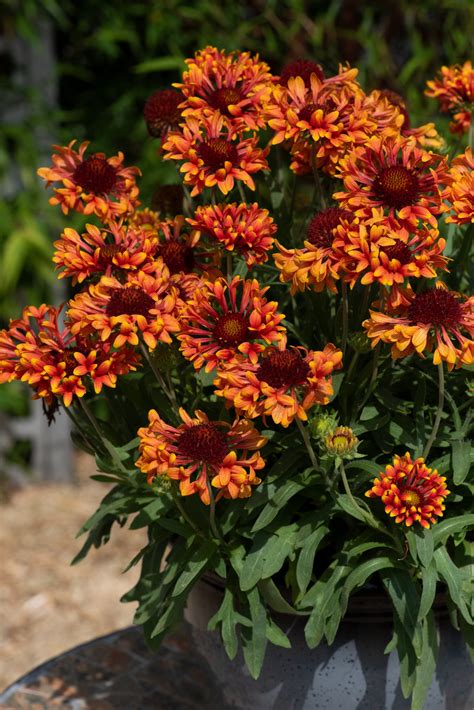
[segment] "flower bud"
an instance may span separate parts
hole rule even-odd
[[[337,425],[337,414],[332,411],[324,411],[310,419],[309,426],[310,432],[314,438],[323,440]]]
[[[346,458],[352,458],[356,452],[359,441],[353,432],[351,428],[343,426],[338,426],[327,435],[324,440],[324,445],[328,454],[333,457]]]

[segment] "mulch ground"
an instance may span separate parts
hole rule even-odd
[[[113,527],[110,543],[98,550],[93,549],[85,560],[73,567],[69,563],[80,548],[84,538],[75,539],[75,535],[83,523],[94,511],[107,490],[106,485],[90,480],[89,475],[95,471],[92,459],[81,453],[77,460],[77,484],[72,486],[52,484],[37,485],[18,490],[0,507],[0,692],[20,676],[46,660],[78,644],[132,623],[135,604],[120,604],[120,596],[133,586],[137,578],[138,567],[122,575],[121,571],[144,544],[146,533]]]

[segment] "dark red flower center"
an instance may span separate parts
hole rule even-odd
[[[109,302],[106,308],[106,312],[109,317],[124,315],[141,315],[147,317],[150,311],[155,305],[154,301],[142,288],[135,286],[131,286],[127,288],[116,288],[111,290]]]
[[[144,107],[144,116],[150,136],[161,137],[164,131],[177,128],[181,119],[181,112],[178,106],[184,99],[183,95],[179,92],[172,89],[167,89],[154,92],[147,100]]]
[[[386,205],[399,209],[416,203],[420,193],[420,188],[417,176],[409,169],[402,165],[394,165],[382,169],[374,180],[373,187],[376,193]]]
[[[310,82],[311,74],[315,73],[317,77],[321,82],[324,78],[324,74],[321,66],[312,60],[302,60],[297,60],[287,63],[282,69],[280,77],[280,83],[286,86],[290,78],[301,77],[308,88],[310,87]]]
[[[85,192],[97,194],[103,194],[108,193],[112,190],[116,183],[117,177],[115,169],[109,164],[105,158],[98,155],[92,155],[77,166],[72,176],[75,183],[81,187]]]
[[[417,294],[414,299],[408,310],[408,316],[411,323],[432,324],[436,326],[442,326],[448,329],[459,325],[462,317],[462,308],[458,300],[452,292],[442,289],[433,288],[424,292]]]
[[[117,254],[121,251],[123,247],[118,244],[106,244],[99,248],[99,253],[102,261],[106,262],[110,262],[116,254]]]
[[[382,247],[382,250],[387,256],[390,260],[395,259],[399,261],[403,265],[408,264],[412,259],[412,254],[410,248],[403,241],[399,241],[394,244],[386,247]]]
[[[271,353],[263,359],[261,364],[255,374],[259,380],[265,382],[272,387],[276,389],[293,387],[304,384],[310,373],[309,365],[305,362],[297,350],[288,350],[286,351],[275,351]]]
[[[66,366],[66,375],[72,375],[75,368],[78,367],[78,362],[74,356],[74,352],[78,352],[78,349],[69,348],[64,350],[62,354],[63,360]]]
[[[309,103],[302,108],[299,112],[298,116],[299,120],[308,122],[309,123],[313,114],[317,109],[322,108],[322,106],[313,103]]]
[[[229,106],[238,104],[243,98],[242,92],[236,87],[224,87],[215,90],[210,96],[208,100],[210,105],[214,108],[219,110],[223,114],[229,117],[233,115],[229,111]]]
[[[188,273],[192,271],[194,264],[194,258],[193,249],[185,244],[175,240],[171,240],[162,243],[159,248],[158,252],[168,268],[171,274],[182,272]]]
[[[213,333],[216,340],[221,344],[226,346],[235,347],[248,340],[251,336],[249,329],[249,323],[248,318],[241,313],[237,312],[229,312],[220,316],[214,328]]]
[[[235,145],[224,139],[206,139],[200,144],[197,150],[198,155],[203,161],[206,166],[214,170],[222,168],[227,161],[235,165],[238,161],[238,152]]]
[[[331,248],[334,237],[333,230],[340,224],[342,219],[350,220],[352,217],[352,212],[336,207],[331,207],[316,214],[312,219],[308,226],[306,238],[310,243],[317,247],[324,248]]]
[[[180,453],[185,456],[194,461],[201,461],[213,465],[219,465],[223,460],[229,451],[229,448],[226,435],[213,423],[199,424],[185,429],[177,441],[177,447]]]

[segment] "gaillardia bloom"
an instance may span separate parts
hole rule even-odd
[[[217,114],[223,117],[233,136],[239,133],[264,127],[263,106],[269,96],[273,78],[266,63],[261,61],[257,55],[252,56],[249,52],[227,52],[209,46],[197,52],[193,58],[185,60],[189,69],[183,73],[183,82],[174,84],[184,95],[181,106],[182,114],[187,120],[191,117],[198,118],[211,118]]]
[[[474,159],[471,148],[469,146],[463,154],[457,157],[452,161],[447,182],[449,183],[445,191],[444,196],[452,206],[452,213],[447,217],[446,222],[450,222],[458,224],[474,223]]]
[[[376,478],[371,489],[364,494],[368,497],[373,498],[379,497],[384,505],[386,513],[395,518],[395,523],[404,523],[408,528],[417,522],[423,527],[428,529],[433,524],[437,522],[437,518],[442,516],[445,509],[444,500],[450,492],[446,486],[446,478],[438,475],[438,471],[427,467],[423,458],[418,458],[413,461],[408,451],[404,456],[394,456],[393,465],[387,465],[384,472],[379,473],[380,478]]]
[[[155,263],[155,269],[152,273],[134,272],[128,274],[126,284],[113,277],[103,276],[97,284],[90,285],[88,290],[77,295],[69,303],[68,316],[71,322],[71,330],[73,334],[87,335],[96,331],[104,342],[113,339],[113,347],[120,348],[126,343],[137,347],[140,335],[152,351],[159,342],[171,343],[171,333],[178,331],[179,327],[175,314],[176,302],[176,292],[169,284],[169,271],[159,258]]]
[[[363,323],[373,347],[380,341],[392,344],[392,357],[396,359],[403,358],[415,352],[422,357],[424,352],[430,352],[434,349],[433,363],[438,364],[443,361],[447,362],[449,371],[464,364],[471,365],[474,361],[474,296],[464,300],[460,294],[438,287],[415,293],[410,289],[403,291],[397,305],[392,308],[387,303],[387,313],[370,310],[370,318]]]
[[[164,476],[179,482],[180,493],[184,496],[198,494],[202,502],[209,506],[210,500],[210,486],[219,489],[216,500],[222,497],[235,499],[249,497],[253,487],[261,482],[255,473],[264,467],[265,463],[258,451],[266,442],[249,420],[237,419],[231,424],[219,421],[210,421],[204,412],[197,410],[193,419],[181,407],[179,411],[183,424],[177,427],[167,424],[154,409],[148,413],[149,425],[138,430],[140,457],[135,465],[146,475],[150,484],[156,476]]]
[[[314,404],[327,404],[333,392],[332,381],[332,371],[342,368],[342,352],[330,343],[321,351],[309,351],[301,347],[288,348],[282,342],[277,348],[268,347],[257,362],[253,363],[243,356],[238,356],[232,361],[219,366],[218,375],[214,383],[216,387],[216,394],[225,398],[228,406],[250,418],[261,417],[271,417],[275,423],[287,427],[296,417],[301,420],[307,420],[307,412]]]
[[[330,207],[315,214],[309,223],[303,248],[295,249],[289,249],[277,243],[278,251],[274,256],[275,263],[280,272],[280,281],[285,282],[291,282],[291,293],[311,287],[314,291],[319,292],[326,288],[336,293],[335,280],[339,279],[339,271],[341,267],[341,255],[333,248],[337,238],[338,228],[344,225],[344,229],[348,229],[354,218],[353,212],[337,207]]]
[[[435,79],[427,82],[428,88],[425,93],[429,96],[438,99],[441,111],[448,113],[459,110],[454,116],[454,120],[449,129],[455,133],[462,133],[467,132],[472,120],[472,112],[474,104],[474,71],[472,63],[469,59],[463,65],[443,66]]]
[[[251,175],[262,170],[269,170],[266,158],[269,149],[259,149],[256,135],[246,138],[238,138],[233,140],[230,132],[226,127],[222,116],[217,112],[212,118],[200,120],[190,116],[180,131],[171,131],[163,145],[164,159],[185,161],[180,168],[180,172],[184,173],[184,183],[193,187],[192,196],[200,194],[204,188],[217,186],[222,193],[226,194],[233,189],[236,180],[240,180],[253,191],[256,187]]]
[[[417,227],[420,220],[437,227],[437,217],[443,210],[441,191],[441,184],[446,180],[446,161],[442,156],[420,149],[413,140],[400,137],[385,137],[373,136],[365,145],[357,147],[340,162],[339,176],[343,180],[345,191],[336,193],[332,196],[344,207],[352,210],[361,218],[370,218],[372,209],[383,207],[388,221],[395,221],[408,228]]]
[[[264,295],[269,287],[261,288],[256,279],[243,281],[240,277],[236,277],[229,283],[222,277],[214,282],[207,282],[195,291],[194,296],[180,310],[181,329],[178,338],[181,343],[181,350],[184,357],[192,361],[196,370],[204,366],[208,373],[220,363],[231,360],[239,353],[243,353],[249,357],[252,362],[257,362],[258,356],[265,348],[265,344],[281,342],[285,336],[285,328],[280,324],[285,315],[277,312],[277,302],[267,300]]]
[[[248,267],[265,262],[268,258],[268,252],[273,246],[273,237],[277,228],[267,209],[260,208],[257,203],[250,204],[242,203],[231,203],[198,207],[193,217],[186,219],[199,233],[203,233],[215,240],[229,251],[236,251],[244,257]]]
[[[179,92],[172,89],[157,90],[146,100],[144,108],[144,118],[147,125],[148,133],[153,137],[159,138],[163,139],[170,130],[177,129],[182,119],[181,111],[179,106],[183,99],[182,95]]]
[[[104,153],[91,154],[86,159],[85,155],[89,142],[82,142],[77,152],[73,147],[76,141],[74,140],[64,147],[56,145],[52,147],[58,152],[52,154],[53,166],[38,169],[38,175],[45,180],[47,187],[56,182],[62,182],[62,187],[54,187],[54,196],[48,201],[53,205],[59,205],[66,215],[70,209],[87,215],[96,214],[104,223],[114,218],[130,215],[139,204],[138,198],[139,190],[136,184],[136,176],[141,174],[137,167],[123,167],[124,156],[120,151],[117,155],[107,159]]]
[[[65,228],[59,240],[54,243],[55,249],[53,260],[60,272],[57,278],[72,277],[72,284],[81,283],[95,274],[108,276],[121,271],[134,271],[152,266],[159,242],[150,230],[146,231],[139,227],[128,226],[111,222],[107,228],[99,229],[96,225],[86,224],[85,231],[81,234],[71,228]]]
[[[358,219],[349,224],[341,224],[333,243],[333,248],[339,259],[340,267],[344,273],[344,279],[350,283],[351,289],[359,280],[364,286],[377,282],[386,287],[400,287],[409,277],[418,278],[434,278],[437,274],[437,269],[443,270],[447,269],[447,258],[441,255],[447,241],[439,237],[439,230],[425,227],[413,228],[409,231],[394,221],[386,222],[383,210],[374,208],[370,220],[362,221]]]
[[[120,351],[113,350],[110,343],[101,343],[94,334],[86,337],[75,337],[68,324],[62,327],[58,324],[61,309],[43,305],[39,307],[25,307],[21,318],[11,321],[8,329],[0,331],[0,383],[15,380],[26,382],[35,392],[34,398],[43,398],[50,406],[57,397],[68,407],[74,398],[85,396],[88,382],[92,383],[96,393],[100,393],[103,386],[114,387],[118,376],[136,369],[138,359],[131,349],[122,347]]]

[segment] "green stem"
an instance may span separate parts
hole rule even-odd
[[[202,531],[196,526],[194,522],[189,516],[186,512],[182,503],[180,499],[180,495],[176,489],[172,483],[171,490],[172,495],[177,507],[183,518],[194,531],[198,536],[205,537]]]
[[[233,273],[233,267],[232,252],[228,251],[227,250],[226,257],[226,263],[227,279],[228,283],[230,283],[232,279]]]
[[[142,352],[156,379],[162,389],[173,407],[178,412],[178,407],[176,399],[175,393],[170,391],[162,375],[155,365],[150,357],[147,349],[144,343],[142,341],[140,345]]]
[[[372,363],[372,369],[369,381],[367,387],[366,393],[362,401],[357,410],[358,411],[362,411],[366,403],[370,397],[373,391],[378,372],[379,359],[380,353],[380,343],[378,343],[374,350],[374,355]]]
[[[330,482],[328,477],[326,473],[320,469],[319,465],[306,428],[298,417],[296,415],[295,420],[302,437],[314,470],[319,473],[323,473],[324,480],[326,485],[330,488]]]
[[[444,404],[445,386],[443,363],[442,360],[438,365],[438,381],[439,385],[438,392],[438,404],[435,419],[431,433],[423,452],[422,457],[426,459],[430,451],[438,432],[439,427],[443,411]]]
[[[327,209],[327,204],[321,182],[319,171],[317,167],[316,160],[316,143],[313,142],[311,149],[311,164],[316,192],[320,205],[323,209]]]
[[[244,189],[242,184],[240,180],[238,180],[237,183],[237,185],[241,199],[243,203],[246,203],[246,197]]]
[[[339,467],[341,478],[343,483],[344,489],[351,502],[355,508],[359,511],[361,515],[365,518],[367,517],[367,513],[362,509],[356,501],[352,494],[347,477],[344,466],[343,462],[341,459]]]
[[[120,460],[114,447],[103,434],[97,420],[83,398],[77,398],[84,413],[96,432],[99,438],[106,450],[110,455],[112,459],[121,472],[127,474],[127,471]]]
[[[225,543],[219,530],[218,529],[215,518],[215,499],[210,481],[207,478],[206,482],[210,500],[209,515],[210,528],[215,538],[217,538],[222,544],[226,544]]]
[[[347,284],[342,280],[342,347],[343,357],[345,354],[347,345],[348,333],[348,315],[349,311],[348,306],[348,299]]]

